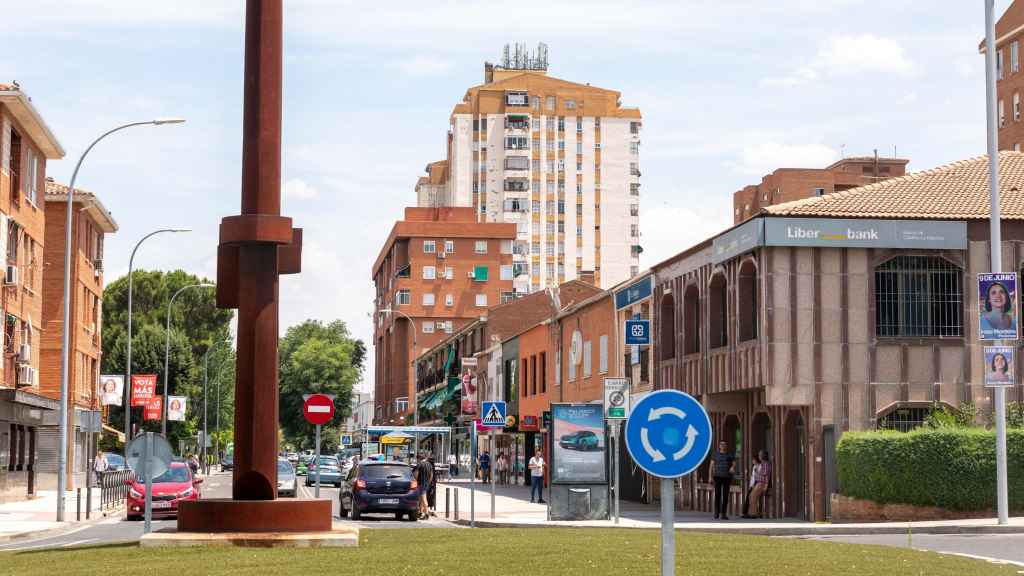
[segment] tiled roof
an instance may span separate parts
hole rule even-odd
[[[980,156],[864,186],[830,194],[769,206],[762,209],[762,213],[770,215],[865,218],[894,218],[975,220],[989,218],[988,156]],[[1024,153],[1000,151],[999,158],[1000,209],[1002,219],[1024,220]]]
[[[102,203],[95,193],[76,187],[74,197],[75,202],[81,202],[100,227],[106,233],[112,233],[118,231],[118,225],[110,213]],[[45,186],[45,201],[50,202],[67,202],[68,186],[47,179]]]

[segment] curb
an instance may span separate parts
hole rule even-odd
[[[123,512],[124,506],[104,511],[96,511],[97,513],[88,520],[77,521],[69,521],[62,525],[50,528],[39,530],[0,534],[0,545],[23,540],[32,540],[53,537],[80,528],[92,525],[108,519],[112,516],[117,515]]]
[[[1024,525],[952,525],[903,527],[899,526],[846,526],[839,524],[822,524],[810,526],[776,527],[740,526],[733,528],[702,526],[676,526],[675,530],[682,531],[724,534],[738,534],[780,537],[815,536],[886,535],[901,534],[950,535],[1014,534],[1024,534]],[[514,528],[518,529],[541,528],[574,528],[595,529],[599,528],[655,530],[659,526],[624,526],[545,524],[494,521],[488,520],[476,520],[476,528]],[[449,520],[449,522],[462,526],[471,526],[468,519]]]

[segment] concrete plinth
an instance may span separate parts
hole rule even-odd
[[[279,499],[275,500],[251,500],[209,499],[193,501],[183,501],[179,503],[177,528],[180,533],[262,533],[267,534],[332,532],[332,500],[316,500]]]
[[[324,547],[351,547],[358,546],[359,538],[359,528],[352,526],[335,526],[331,530],[323,532],[181,532],[171,529],[154,532],[144,535],[140,540],[140,547],[188,547],[201,546],[270,548],[275,547],[309,548]]]

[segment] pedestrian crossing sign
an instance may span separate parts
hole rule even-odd
[[[502,428],[506,426],[507,408],[507,404],[503,401],[486,401],[482,403],[482,418],[481,425],[487,427],[495,427]]]

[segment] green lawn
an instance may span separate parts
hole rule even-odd
[[[348,574],[360,576],[467,575],[589,576],[659,574],[659,532],[652,530],[539,528],[535,529],[374,529],[362,531],[360,547],[351,549],[251,549],[211,548],[139,550],[135,545],[0,553],[0,573],[22,576],[106,575],[124,573],[154,576],[289,574],[317,575]],[[897,575],[1017,575],[1021,569],[961,558],[892,548],[792,539],[776,539],[752,536],[687,533],[678,537],[679,575],[735,576],[816,575],[892,576]]]

